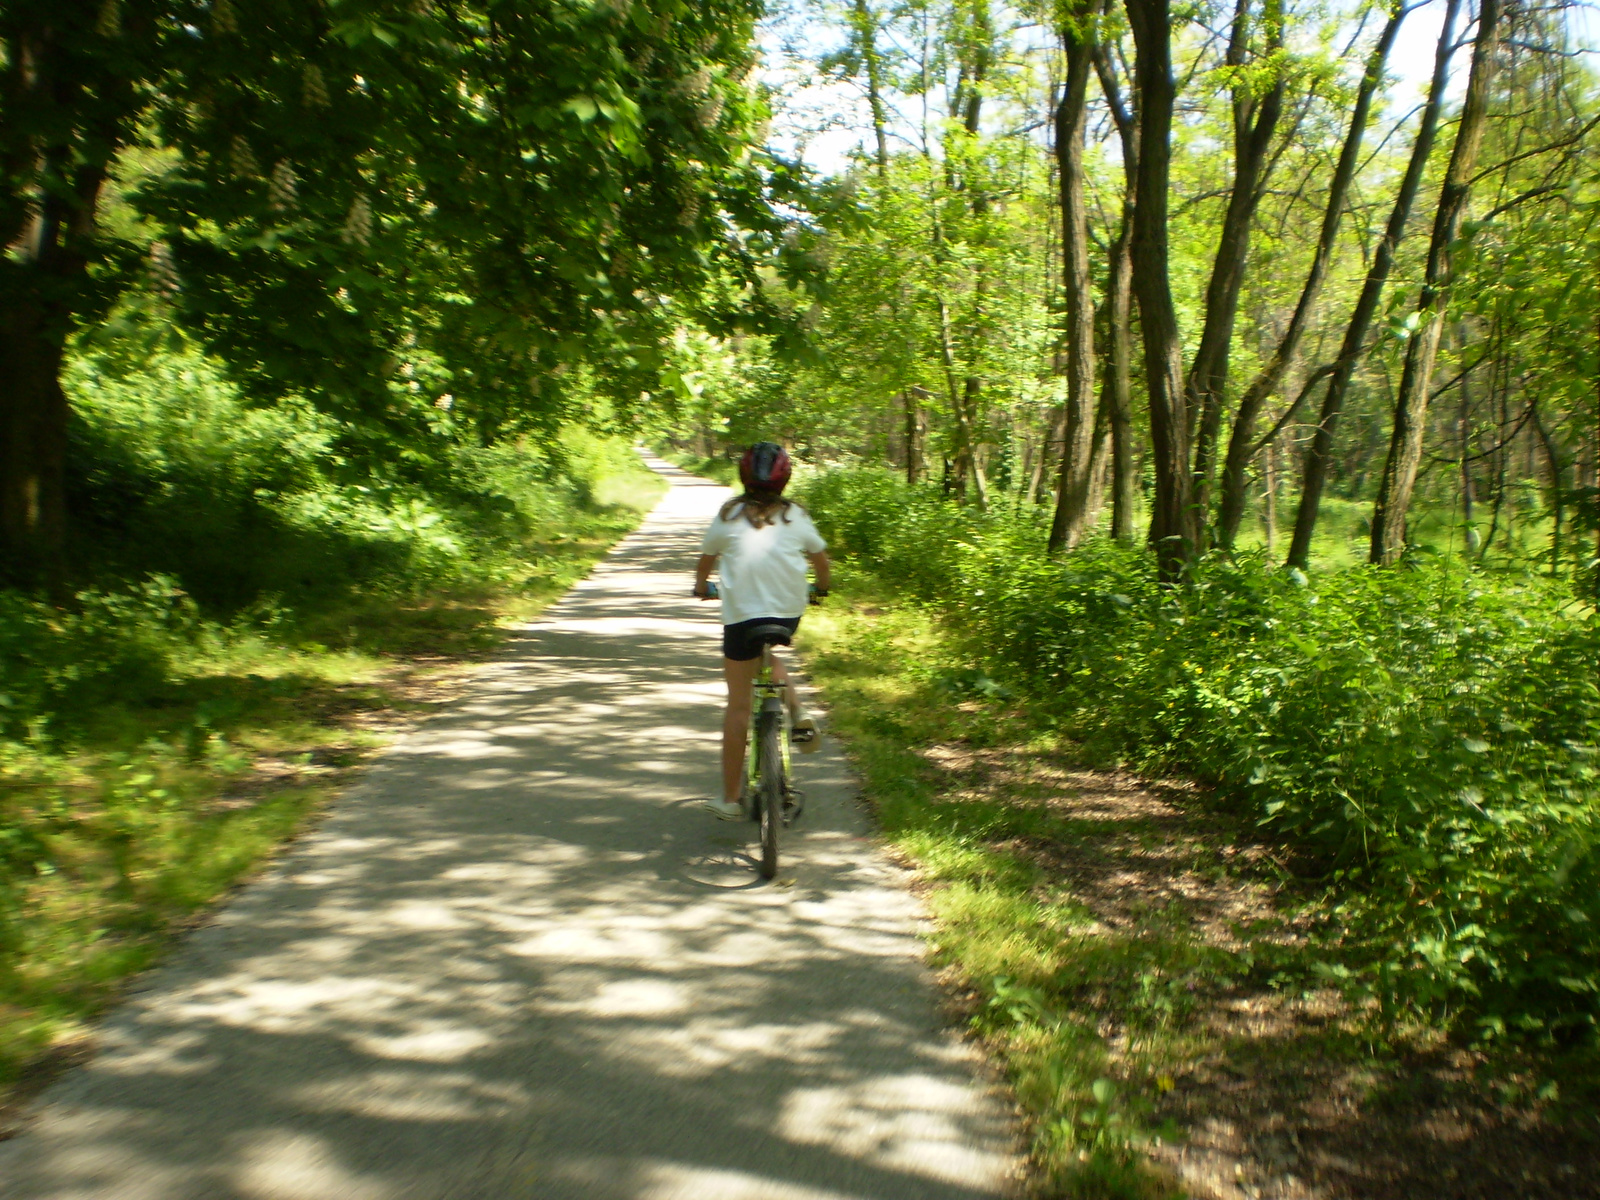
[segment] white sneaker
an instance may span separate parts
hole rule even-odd
[[[743,816],[743,809],[738,803],[724,800],[708,799],[701,805],[719,818],[725,820],[737,820]]]
[[[795,720],[791,728],[790,735],[790,744],[803,753],[813,753],[820,747],[821,741],[820,731],[815,720],[808,713]]]

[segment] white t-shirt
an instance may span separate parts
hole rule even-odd
[[[797,504],[790,504],[785,512],[775,514],[772,524],[756,529],[737,506],[728,521],[715,517],[703,540],[702,553],[721,556],[718,566],[722,624],[727,625],[758,618],[803,616],[808,601],[807,555],[824,552],[826,545],[808,514]]]

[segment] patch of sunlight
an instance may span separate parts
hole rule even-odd
[[[377,915],[381,919],[399,927],[415,930],[439,930],[463,928],[468,924],[445,904],[416,901],[403,901],[392,905]]]
[[[740,1171],[712,1169],[674,1164],[660,1164],[646,1167],[635,1194],[638,1200],[867,1200],[863,1196],[809,1187]]]
[[[657,979],[618,980],[602,986],[589,1002],[569,1007],[575,1010],[608,1017],[629,1016],[665,1016],[687,1011],[692,1000],[684,985]]]
[[[641,929],[629,930],[612,928],[608,922],[606,927],[568,927],[552,929],[506,947],[506,953],[514,956],[539,959],[557,959],[570,962],[625,962],[670,960],[682,954],[674,941],[661,933]]]
[[[1005,1169],[1004,1161],[972,1144],[963,1120],[972,1116],[973,1102],[970,1090],[929,1075],[878,1076],[848,1086],[798,1089],[786,1096],[777,1127],[782,1135],[797,1143],[825,1146],[878,1167],[958,1183]]]
[[[341,1163],[326,1139],[314,1135],[284,1130],[269,1130],[255,1134],[246,1146],[242,1163],[231,1182],[242,1196],[274,1200],[323,1200],[336,1196],[343,1200],[387,1200],[397,1194],[388,1185],[360,1176]]]
[[[347,1113],[379,1120],[424,1121],[475,1121],[501,1119],[528,1109],[532,1104],[524,1089],[515,1084],[487,1082],[466,1074],[411,1071],[380,1071],[322,1081],[294,1091],[297,1102],[314,1111]]]
[[[724,1018],[698,1017],[683,1024],[605,1030],[607,1052],[621,1058],[647,1061],[652,1071],[668,1077],[703,1078],[727,1071],[749,1072],[763,1064],[828,1066],[835,1060],[834,1050],[847,1029],[837,1022],[820,1021],[797,1024],[754,1024],[731,1026],[721,1022],[742,1019],[742,1013],[734,1008]]]
[[[353,1045],[365,1052],[383,1058],[430,1062],[448,1062],[459,1061],[492,1044],[493,1038],[483,1030],[442,1022],[428,1022],[429,1028],[393,1036],[365,1035],[353,1039]]]
[[[168,1034],[147,1042],[121,1047],[116,1055],[103,1059],[103,1068],[130,1077],[199,1075],[219,1067],[221,1061],[217,1055],[200,1053],[207,1042],[206,1034],[198,1029],[185,1032]]]

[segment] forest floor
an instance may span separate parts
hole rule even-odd
[[[874,584],[857,583],[806,625],[808,663],[890,836],[919,874],[938,926],[935,947],[956,1011],[1009,1074],[1033,1131],[1035,1180],[1050,1196],[1278,1200],[1493,1200],[1600,1196],[1600,1124],[1594,1116],[1594,1062],[1453,1045],[1424,1023],[1393,1022],[1317,979],[1313,928],[1327,919],[1318,891],[1297,880],[1296,864],[1192,785],[1082,767],[1073,752],[993,683],[960,663],[925,614],[888,601]]]

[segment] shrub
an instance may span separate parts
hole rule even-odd
[[[1100,760],[1186,773],[1217,786],[1220,799],[1253,813],[1270,834],[1292,843],[1335,892],[1338,954],[1323,970],[1347,985],[1491,1033],[1514,1029],[1550,1035],[1593,1026],[1600,1014],[1600,865],[1594,845],[1600,804],[1600,621],[1542,578],[1430,561],[1399,570],[1347,569],[1304,577],[1253,558],[1205,560],[1185,587],[1162,586],[1147,552],[1098,538],[1059,560],[1044,556],[1042,524],[1027,518],[975,517],[873,471],[819,478],[806,495],[841,548],[938,609],[969,657]]]
[[[849,555],[912,595],[930,597],[939,593],[957,566],[961,547],[986,523],[971,511],[948,503],[930,486],[908,486],[898,474],[880,467],[819,472],[805,477],[795,491],[795,497],[811,511],[819,529],[835,552]]]
[[[135,369],[89,354],[74,360],[66,380],[74,402],[72,465],[78,575],[107,587],[156,574],[172,579],[207,609],[238,610],[269,596],[291,607],[327,608],[331,595],[364,590],[400,594],[503,583],[525,569],[530,549],[543,539],[570,533],[596,512],[620,503],[638,505],[643,469],[625,442],[570,426],[483,447],[450,427],[397,431],[387,441],[349,429],[292,395],[267,405],[250,404],[209,359],[186,350],[154,354]]]
[[[125,590],[80,592],[71,609],[57,609],[35,598],[0,589],[0,739],[40,735],[53,715],[85,710],[111,695],[123,700],[155,693],[165,681],[172,656],[188,647],[205,629],[194,604],[170,579],[157,577]]]

